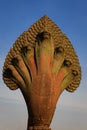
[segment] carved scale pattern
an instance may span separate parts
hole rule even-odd
[[[72,64],[72,70],[74,73],[74,70],[78,73],[70,84],[71,85],[67,86],[66,90],[70,92],[74,92],[76,90],[80,83],[81,77],[81,70],[78,58],[74,49],[69,40],[66,36],[66,35],[62,33],[58,26],[55,24],[54,23],[49,17],[45,16],[44,16],[35,23],[28,29],[28,30],[22,33],[15,42],[13,46],[13,48],[11,48],[5,60],[4,66],[3,69],[3,79],[6,84],[9,88],[14,90],[18,88],[17,82],[16,84],[13,78],[12,79],[10,74],[8,78],[7,75],[8,72],[7,71],[8,67],[11,63],[12,58],[18,55],[18,54],[21,55],[21,49],[25,46],[31,46],[29,47],[33,48],[35,47],[35,43],[37,34],[41,32],[46,31],[50,32],[51,36],[52,35],[54,42],[55,49],[57,47],[58,47],[62,46],[64,49],[64,54],[65,52],[64,58],[65,60],[69,60]]]

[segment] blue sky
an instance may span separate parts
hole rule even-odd
[[[9,50],[10,49],[17,38],[22,32],[26,30],[37,20],[41,17],[46,14],[47,15],[61,28],[62,32],[63,32],[67,35],[75,49],[79,58],[82,70],[82,78],[81,83],[79,87],[76,92],[72,93],[72,94],[65,91],[63,92],[57,105],[56,111],[51,125],[54,130],[60,129],[63,130],[67,129],[74,130],[83,130],[81,129],[87,130],[87,71],[86,73],[87,67],[87,1],[85,0],[6,0],[0,0],[0,130],[26,130],[27,120],[27,111],[25,103],[23,98],[19,90],[13,91],[9,90],[3,82],[2,79],[2,67],[6,56]]]

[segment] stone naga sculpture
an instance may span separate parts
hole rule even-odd
[[[56,104],[61,94],[65,89],[70,92],[74,92],[77,88],[79,85],[81,77],[81,70],[77,55],[76,54],[73,47],[68,39],[65,34],[63,34],[57,25],[54,24],[49,17],[45,16],[44,16],[35,23],[26,31],[21,35],[19,37],[16,41],[6,57],[3,69],[3,79],[5,83],[10,89],[14,90],[20,88],[21,91],[23,95],[27,106],[29,119],[28,120],[28,125],[27,130],[49,130],[50,128],[50,123],[51,123],[54,112],[55,112]]]

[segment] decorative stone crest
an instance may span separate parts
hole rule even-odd
[[[21,35],[19,37],[16,41],[6,57],[3,69],[3,79],[5,83],[10,89],[14,90],[18,88],[20,88],[21,91],[23,95],[27,106],[29,118],[28,121],[28,125],[27,130],[49,130],[50,125],[56,106],[56,104],[61,94],[65,89],[70,92],[74,92],[76,90],[80,83],[81,77],[81,68],[76,54],[75,51],[66,35],[62,33],[58,26],[48,17],[44,16],[35,23],[26,31]]]

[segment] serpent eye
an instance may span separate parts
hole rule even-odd
[[[60,46],[60,47],[55,48],[55,52],[56,54],[59,53],[63,53],[64,52],[64,48]]]
[[[16,66],[18,62],[18,59],[16,58],[12,58],[11,62],[12,64],[12,65]]]
[[[10,69],[8,67],[3,74],[4,77],[11,78],[12,77],[12,73]]]
[[[21,53],[25,56],[28,50],[27,46],[25,46],[21,48]]]
[[[72,74],[75,76],[79,75],[77,74],[79,73],[75,70],[72,70]]]
[[[67,67],[71,66],[71,62],[68,60],[64,60],[64,66],[68,66]]]
[[[38,42],[41,41],[41,42],[45,39],[49,39],[51,36],[49,32],[45,31],[40,33],[39,33],[36,38]]]

